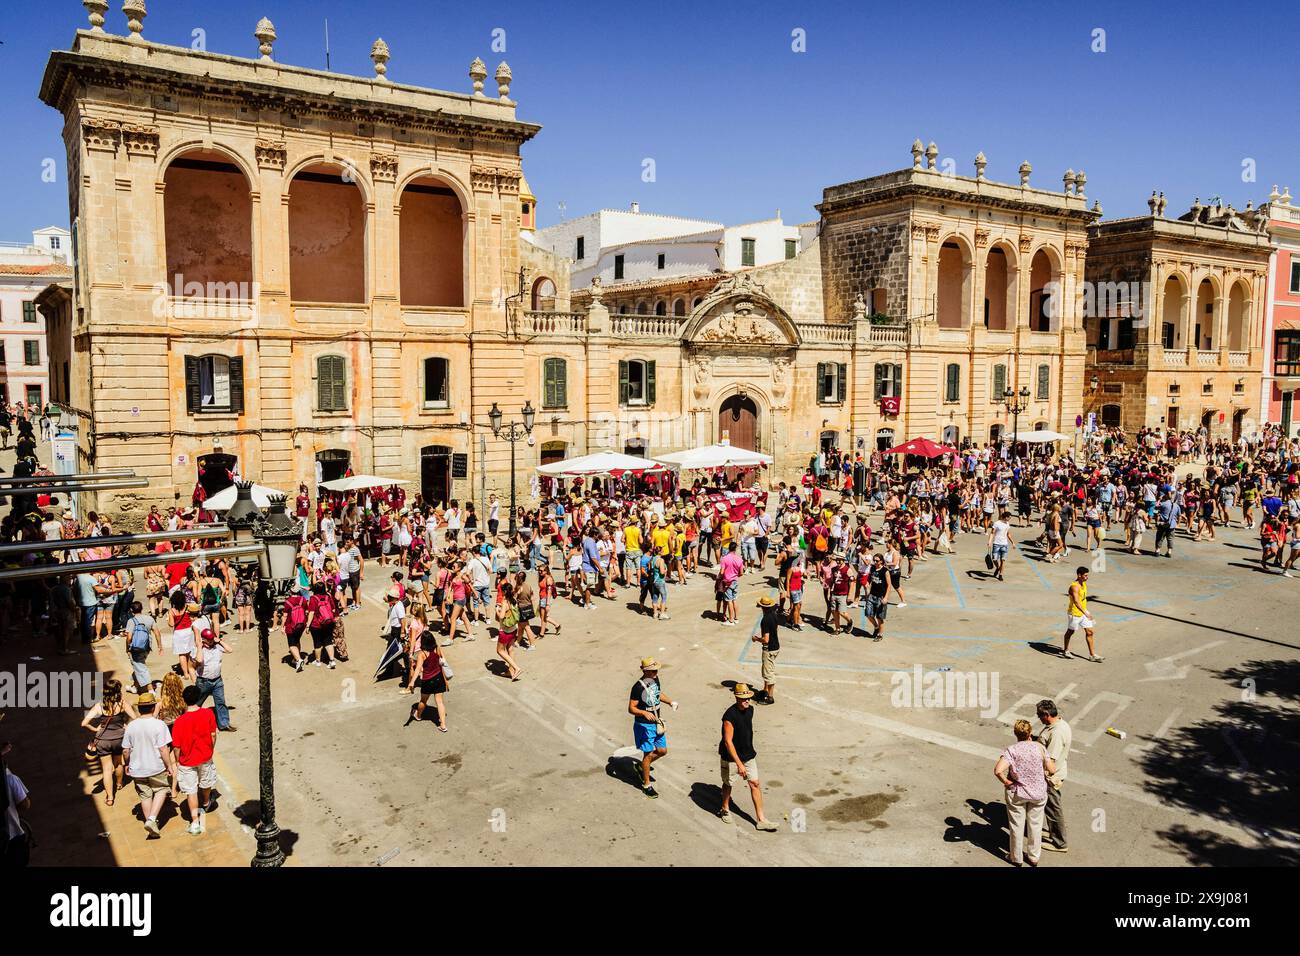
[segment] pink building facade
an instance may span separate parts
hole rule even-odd
[[[1300,436],[1300,205],[1292,205],[1289,188],[1279,195],[1275,186],[1267,204],[1269,231],[1274,247],[1270,270],[1265,325],[1261,407],[1267,414],[1267,421],[1280,425],[1287,436]]]

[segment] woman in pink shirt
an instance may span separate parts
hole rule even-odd
[[[1004,785],[1010,836],[1007,858],[1017,868],[1027,861],[1032,868],[1039,863],[1045,804],[1047,799],[1047,775],[1056,773],[1055,763],[1041,744],[1032,738],[1032,725],[1025,719],[1015,721],[1013,729],[1017,741],[1002,752],[994,768],[995,777]],[[1024,844],[1027,826],[1028,846]]]

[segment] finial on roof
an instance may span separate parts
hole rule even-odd
[[[273,23],[266,17],[262,17],[256,25],[254,36],[259,42],[259,50],[262,61],[268,62],[272,61],[272,48],[277,36]]]
[[[379,38],[373,43],[370,55],[375,68],[376,80],[387,82],[387,63],[391,57],[388,46],[383,39]]]
[[[1075,175],[1072,168],[1068,168],[1063,175],[1063,191],[1068,195],[1074,191],[1075,183]]]
[[[1075,176],[1075,194],[1084,198],[1087,178],[1086,174],[1083,170],[1079,170]]]
[[[924,151],[924,145],[919,138],[912,143],[911,152],[913,159],[913,169],[918,170],[922,168],[921,164]]]
[[[503,60],[497,68],[494,77],[498,85],[499,98],[503,101],[507,101],[509,97],[510,86],[512,78],[512,73],[507,63]]]
[[[1284,186],[1284,190],[1279,200],[1280,204],[1285,205],[1291,205],[1292,197],[1288,186]]]
[[[1157,215],[1161,217],[1165,216],[1167,204],[1167,200],[1162,191],[1160,191],[1157,207]]]
[[[1101,204],[1099,200],[1095,200],[1092,209],[1093,212],[1099,217],[1102,215],[1103,211]]]
[[[1269,194],[1268,198],[1270,202],[1276,202],[1280,197],[1280,193],[1278,192],[1278,188],[1276,184],[1274,184]]]
[[[926,169],[935,171],[936,167],[939,150],[935,142],[931,140],[926,149]]]
[[[128,40],[143,42],[142,32],[143,28],[143,22],[147,15],[145,0],[124,0],[121,10],[127,16],[129,33]]]
[[[1154,188],[1147,202],[1151,216],[1156,215],[1156,211],[1158,204],[1157,192]]]
[[[977,154],[974,160],[974,164],[976,172],[976,180],[982,180],[985,178],[985,171],[987,164],[987,159],[981,150]]]
[[[488,74],[485,64],[480,58],[475,57],[470,66],[468,74],[473,82],[473,95],[477,97],[484,97],[484,84]]]
[[[82,0],[82,5],[86,8],[92,32],[102,32],[105,19],[104,15],[108,8],[108,0]]]
[[[1019,169],[1020,185],[1027,188],[1030,184],[1030,176],[1032,172],[1032,165],[1026,160],[1020,165]]]

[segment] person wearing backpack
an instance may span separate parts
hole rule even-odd
[[[283,625],[293,666],[296,672],[301,673],[305,662],[300,651],[300,642],[307,625],[307,598],[295,592],[284,600],[284,610]]]
[[[333,643],[335,619],[337,615],[334,596],[329,593],[330,589],[324,581],[313,584],[313,592],[307,606],[307,617],[306,626],[311,632],[313,643],[312,663],[316,666],[324,664],[333,669],[336,663],[331,659],[329,650]]]
[[[125,625],[128,653],[131,661],[136,693],[142,693],[151,688],[152,680],[146,663],[152,645],[161,653],[162,649],[160,632],[155,620],[151,615],[144,613],[142,603],[134,600],[129,608],[132,615]]]

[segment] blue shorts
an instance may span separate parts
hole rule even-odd
[[[1004,561],[1009,552],[1009,546],[1005,545],[998,545],[996,544],[992,546],[991,555],[994,561]]]
[[[800,589],[790,591],[790,598],[792,605],[797,605],[802,602],[803,590]]]
[[[729,602],[737,600],[738,590],[738,585],[733,583],[729,585],[724,586],[723,593],[723,599]]]
[[[491,595],[490,588],[486,587],[480,587],[474,589],[475,596],[480,604],[484,606],[491,604]]]
[[[634,721],[634,741],[639,750],[643,753],[650,753],[657,749],[666,749],[666,735],[657,732],[657,724]]]

